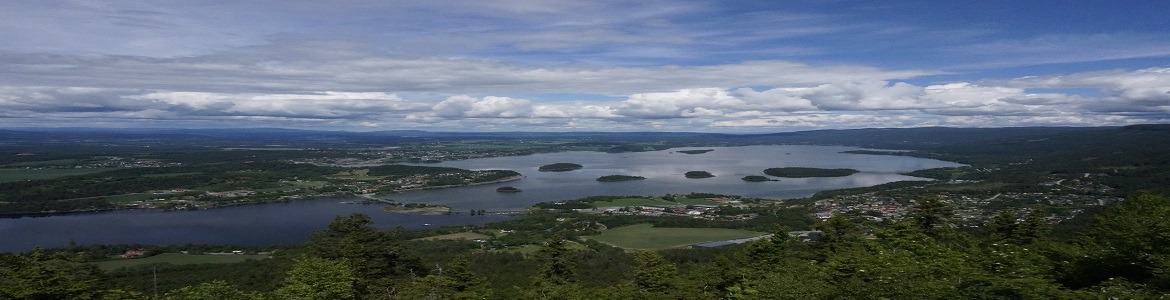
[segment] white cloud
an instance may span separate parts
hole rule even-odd
[[[699,88],[697,89],[683,89],[675,92],[663,93],[644,93],[631,95],[616,108],[617,113],[625,116],[643,118],[671,118],[685,116],[693,116],[697,114],[713,114],[717,109],[743,106],[743,101],[731,96],[727,90],[718,88]]]
[[[479,99],[464,95],[460,95],[451,97],[433,106],[432,109],[436,116],[451,118],[467,117],[476,118],[517,118],[528,117],[532,115],[533,109],[532,102],[527,100],[504,97],[498,97],[490,96]]]
[[[1100,92],[1102,96],[1098,98],[1071,97],[1080,107],[1089,111],[1102,113],[1125,112],[1170,112],[1170,68],[1149,68],[1134,71],[1117,70],[1077,73],[1060,76],[1035,76],[1006,80],[996,80],[991,82],[1007,86],[1055,89],[1068,89],[1089,88]],[[1051,95],[1057,97],[1061,95]]]

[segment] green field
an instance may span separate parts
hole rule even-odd
[[[640,198],[623,198],[610,201],[596,201],[591,203],[596,207],[618,207],[641,206],[665,206],[680,205],[677,203],[658,199]]]
[[[704,198],[676,198],[675,201],[680,204],[689,205],[719,205],[721,204],[711,201],[707,200]]]
[[[0,182],[9,182],[29,180],[49,179],[68,176],[91,174],[105,171],[114,170],[114,168],[83,168],[81,169],[0,169]]]
[[[75,159],[59,159],[55,160],[36,161],[15,163],[4,165],[2,167],[29,167],[48,166],[63,165],[76,163],[81,160]]]
[[[151,264],[165,263],[179,265],[236,263],[254,259],[266,259],[271,257],[268,255],[210,255],[192,254],[170,253],[165,253],[145,258],[129,259],[121,259],[97,262],[95,263],[100,269],[108,271],[120,268],[137,266]]]
[[[586,237],[594,240],[621,248],[628,249],[648,249],[652,250],[683,247],[704,242],[737,239],[758,236],[766,234],[762,232],[720,228],[655,228],[648,224],[637,224],[605,230],[601,235]]]
[[[543,245],[528,244],[530,245],[525,245],[513,247],[508,248],[499,250],[491,250],[492,252],[505,253],[520,253],[526,255],[533,255],[537,253],[540,249],[544,247]],[[588,247],[582,244],[576,242],[570,241],[566,241],[564,246],[568,249],[581,251],[590,249]]]
[[[157,195],[149,193],[138,193],[134,194],[128,194],[109,196],[104,197],[105,200],[114,203],[127,203],[137,201],[142,201],[161,198],[165,198],[167,195]]]
[[[193,175],[204,174],[203,172],[183,172],[181,173],[172,173],[152,174],[148,174],[142,175],[143,177],[150,178],[156,178],[173,177],[189,175]]]

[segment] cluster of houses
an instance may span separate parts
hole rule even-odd
[[[1113,190],[1097,181],[1108,175],[1084,173],[1070,178],[1060,178],[1054,177],[1039,183],[1040,186],[1053,188],[1051,192],[1004,192],[991,194],[939,192],[933,196],[939,196],[941,201],[949,203],[954,207],[957,219],[966,226],[976,227],[981,226],[998,213],[987,208],[998,202],[1008,202],[1020,204],[1015,209],[1017,214],[1026,214],[1026,208],[1032,204],[1038,204],[1069,208],[1067,213],[1047,216],[1049,223],[1057,223],[1074,217],[1086,207],[1110,205],[1125,200],[1120,197],[1102,195]],[[815,202],[812,207],[816,218],[827,219],[837,215],[843,215],[853,218],[863,218],[871,221],[880,222],[886,220],[902,220],[910,211],[914,201],[904,196],[880,194],[873,192],[854,195],[840,196]],[[1081,192],[1091,192],[1086,194],[1066,193],[1071,190]]]
[[[724,204],[722,205],[653,205],[626,207],[609,207],[597,209],[579,209],[576,211],[585,212],[599,212],[609,214],[614,214],[656,216],[676,216],[710,220],[748,220],[759,216],[753,213],[749,214],[725,215],[717,214],[723,206],[743,207],[747,206],[740,201],[727,198],[708,198],[707,200],[712,202]]]

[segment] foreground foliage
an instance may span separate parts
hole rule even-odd
[[[907,221],[874,226],[858,224],[836,217],[815,225],[822,234],[815,242],[801,242],[782,234],[740,246],[711,249],[679,249],[627,252],[598,243],[586,242],[587,251],[567,247],[568,239],[553,233],[534,254],[480,251],[471,241],[406,241],[400,233],[375,230],[363,214],[337,218],[326,230],[314,236],[288,268],[268,274],[281,280],[271,288],[245,289],[247,279],[192,281],[187,286],[162,292],[162,299],[1044,299],[1159,298],[1170,291],[1170,199],[1144,192],[1104,211],[1071,242],[1058,242],[1048,238],[1049,226],[1038,213],[1019,217],[1006,213],[997,216],[985,235],[960,231],[947,204],[930,199],[921,201]],[[37,253],[0,256],[0,299],[147,299],[145,291],[103,285],[103,272],[66,251]]]

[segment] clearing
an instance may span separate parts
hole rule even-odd
[[[487,239],[491,238],[490,236],[478,233],[472,232],[463,232],[461,233],[457,233],[440,235],[428,237],[420,238],[417,240],[454,240],[463,239],[470,240],[483,239]]]
[[[125,259],[121,259],[97,262],[95,264],[101,269],[107,271],[115,270],[120,268],[163,263],[178,265],[201,264],[213,264],[236,263],[254,259],[268,259],[271,255],[239,254],[227,254],[221,255],[199,254],[165,253],[145,258]]]
[[[117,169],[115,168],[89,168],[63,169],[47,168],[45,169],[0,169],[0,183],[5,182],[11,182],[29,180],[34,180],[49,179],[68,176],[82,175],[102,172]]]
[[[649,224],[637,224],[605,230],[601,235],[586,237],[597,241],[625,249],[636,249],[653,250],[683,247],[705,242],[738,239],[758,236],[767,234],[762,232],[721,228],[656,228]]]

